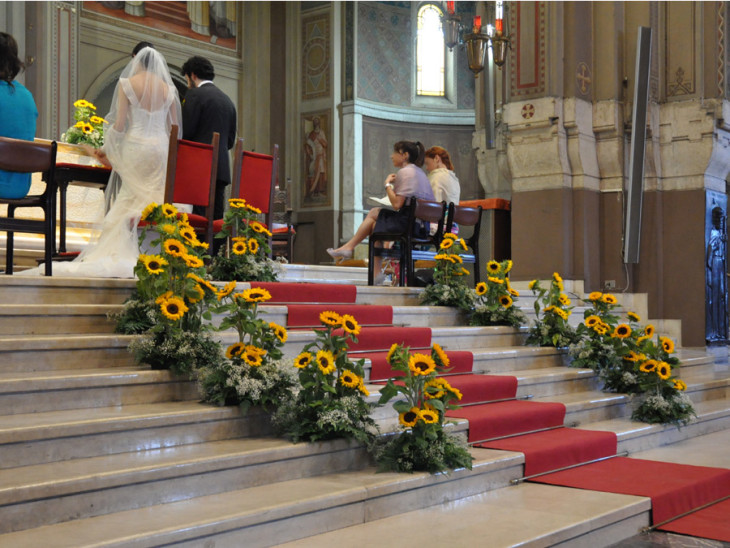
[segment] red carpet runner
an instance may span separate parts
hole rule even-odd
[[[448,382],[463,392],[463,408],[448,413],[448,417],[469,419],[469,441],[479,447],[525,453],[525,475],[529,476],[617,454],[616,433],[563,428],[566,410],[563,404],[516,400],[517,378],[510,376],[473,374],[473,356],[471,352],[446,350],[451,362]],[[721,499],[730,493],[730,470],[617,457],[530,479],[535,482],[616,493],[652,497],[653,523],[659,523],[695,508]],[[339,314],[352,314],[362,327],[358,342],[350,347],[354,359],[365,357],[371,360],[370,381],[386,380],[393,375],[385,358],[393,342],[409,346],[415,351],[429,349],[432,343],[430,328],[386,327],[367,327],[368,324],[391,324],[393,319],[391,306],[356,305],[357,286],[330,284],[282,283],[255,283],[251,286],[266,288],[272,295],[271,304],[287,304],[289,328],[319,326],[319,312],[329,309]],[[694,536],[730,541],[730,500],[726,500],[667,524],[660,529]]]

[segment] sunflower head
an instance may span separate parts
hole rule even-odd
[[[601,320],[599,316],[595,315],[589,315],[585,320],[585,325],[589,327],[593,327],[601,323]]]
[[[449,238],[444,238],[441,243],[440,245],[440,249],[448,249],[452,247],[454,242],[455,241]]]
[[[392,359],[394,354],[399,347],[399,343],[393,343],[390,348],[388,353],[386,359],[389,364],[392,363]]]
[[[163,246],[164,250],[170,255],[176,257],[182,257],[187,253],[187,249],[183,243],[176,239],[172,238],[168,238],[168,239],[164,241]]]
[[[326,325],[334,327],[339,327],[342,323],[342,317],[334,311],[322,311],[319,316],[320,322]]]
[[[274,332],[274,334],[279,341],[283,344],[285,343],[288,337],[288,332],[284,327],[273,322],[270,322],[269,325],[270,329]]]
[[[603,302],[610,305],[614,305],[618,302],[615,296],[611,294],[604,294],[601,298],[602,302]]]
[[[155,211],[158,206],[158,204],[154,202],[152,202],[146,206],[142,212],[141,216],[141,220],[145,220]]]
[[[242,358],[244,362],[253,367],[259,367],[263,362],[263,356],[266,352],[259,348],[252,345],[246,345],[241,354],[241,358]]]
[[[480,296],[485,294],[486,293],[488,288],[486,283],[484,282],[479,282],[476,286],[475,290],[476,294]]]
[[[650,337],[652,337],[655,333],[655,327],[651,324],[646,325],[644,331],[645,336]]]
[[[186,264],[188,266],[192,268],[199,268],[205,265],[201,259],[194,255],[185,253],[182,257]]]
[[[686,383],[680,379],[674,379],[673,384],[674,388],[680,391],[684,391],[688,388],[687,387]]]
[[[496,261],[492,260],[489,260],[486,266],[487,268],[487,272],[494,274],[500,273],[502,270],[501,264]]]
[[[455,234],[450,232],[448,232],[443,235],[444,239],[450,239],[455,240],[459,237]]]
[[[255,287],[243,291],[242,295],[243,299],[247,302],[251,302],[255,303],[268,301],[272,298],[270,293],[266,289],[262,288]]]
[[[308,366],[312,362],[313,356],[310,352],[303,352],[295,358],[294,365],[297,368],[302,369]]]
[[[439,422],[439,417],[438,413],[432,410],[423,409],[418,412],[419,417],[424,423],[429,424],[433,424]]]
[[[626,338],[630,335],[632,331],[629,325],[625,324],[620,324],[616,326],[612,336],[622,339]]]
[[[408,427],[414,427],[419,418],[419,408],[413,407],[408,411],[399,414],[399,421],[403,426]]]
[[[603,295],[601,292],[596,291],[589,293],[588,300],[591,301],[600,301]]]
[[[258,252],[259,248],[259,242],[254,238],[250,238],[248,241],[248,247],[251,254],[255,254]]]
[[[245,349],[245,345],[241,342],[237,342],[227,348],[226,353],[226,357],[230,359],[234,357],[240,356],[244,349]]]
[[[229,295],[235,290],[236,286],[236,281],[231,281],[226,284],[222,290],[216,291],[216,296],[219,301],[225,297]]]
[[[630,311],[627,314],[627,316],[629,320],[637,323],[641,321],[640,317],[635,313]]]
[[[176,218],[178,212],[177,208],[173,205],[168,203],[166,203],[162,205],[162,212],[165,217],[170,218]]]
[[[639,370],[642,372],[649,373],[655,371],[659,363],[655,360],[651,359],[647,360],[640,364]]]
[[[488,281],[495,284],[500,285],[501,285],[505,282],[500,278],[492,277],[493,276],[488,276]]]
[[[662,348],[666,353],[670,354],[674,352],[675,348],[674,342],[670,339],[666,337],[659,337],[659,340],[661,344]]]
[[[424,376],[428,375],[434,371],[437,365],[431,357],[431,356],[419,353],[415,353],[410,357],[408,366],[415,376]]]
[[[342,328],[348,333],[355,336],[359,335],[360,331],[360,327],[354,317],[348,314],[342,315]]]
[[[564,306],[568,306],[571,304],[571,300],[568,296],[563,293],[561,293],[559,297],[559,302]]]
[[[351,371],[346,369],[342,373],[339,378],[339,382],[343,385],[349,388],[358,388],[361,382],[361,378],[357,375]]]
[[[233,253],[237,255],[242,255],[246,253],[248,248],[246,242],[242,241],[237,241],[235,242],[234,242],[231,248],[232,253]]]
[[[656,370],[657,375],[663,380],[668,380],[671,375],[671,366],[666,362],[662,361],[657,365]]]
[[[500,304],[505,308],[510,308],[508,307],[512,306],[513,302],[512,298],[508,295],[502,295],[499,299]]]
[[[442,367],[449,367],[450,361],[449,357],[446,353],[438,343],[433,343],[432,349],[435,360],[440,363]]]
[[[156,255],[145,255],[142,257],[140,257],[144,264],[147,271],[151,274],[159,274],[164,272],[164,268],[168,263],[163,257]]]
[[[532,290],[538,285],[538,280],[536,279],[529,282],[528,287],[531,291]]]
[[[336,367],[335,368],[334,357],[330,351],[322,350],[317,353],[315,358],[320,371],[324,374],[329,374],[335,371]]]
[[[175,321],[181,319],[188,310],[187,306],[181,298],[172,296],[160,303],[162,314],[169,319]]]

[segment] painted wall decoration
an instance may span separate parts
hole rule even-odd
[[[697,79],[696,66],[697,60],[695,47],[698,42],[696,35],[697,31],[696,6],[691,2],[667,2],[666,7],[666,36],[687,36],[682,40],[671,40],[667,38],[665,44],[665,51],[666,97],[680,96],[684,99],[696,93],[697,85]]]
[[[230,50],[237,50],[237,32],[239,16],[239,7],[235,1],[180,1],[158,2],[132,1],[92,1],[84,0],[83,5],[84,11],[114,18],[117,24],[123,23],[140,25],[180,37],[207,43]],[[149,40],[154,41],[152,36]]]
[[[331,115],[328,110],[316,113],[302,115],[302,138],[303,148],[302,152],[304,181],[302,186],[303,190],[303,198],[302,205],[306,207],[323,206],[331,205],[330,193],[331,165],[331,153],[328,138],[331,134]]]
[[[302,17],[302,99],[305,100],[329,96],[330,92],[331,69],[330,64],[330,22],[329,13]]]
[[[514,29],[514,42],[513,47],[510,51],[510,94],[512,98],[532,98],[544,95],[546,88],[546,9],[545,2],[527,2],[511,2],[509,11],[510,23],[510,28]]]

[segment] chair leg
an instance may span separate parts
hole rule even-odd
[[[368,286],[373,286],[374,284],[374,245],[371,240],[368,245]]]
[[[6,234],[6,262],[5,275],[13,275],[13,232],[9,230]]]

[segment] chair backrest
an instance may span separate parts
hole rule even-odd
[[[214,204],[219,143],[219,133],[214,133],[211,145],[178,139],[178,131],[177,126],[172,126],[170,137],[165,195],[165,203],[175,202],[196,205],[210,209],[210,215],[206,214],[207,218],[212,220],[212,211]]]
[[[239,139],[235,148],[234,178],[231,196],[244,199],[249,204],[259,209],[266,217],[265,221],[267,225],[271,225],[271,217],[275,186],[278,179],[278,145],[274,145],[272,154],[270,155],[243,150],[243,139]]]
[[[4,137],[0,137],[0,169],[7,171],[26,173],[45,172],[52,170],[55,166],[57,145],[55,141],[48,143],[41,143]]]
[[[429,236],[429,240],[436,245],[439,245],[443,237],[446,221],[448,208],[446,202],[434,202],[418,199],[416,203],[414,215],[416,219],[432,223],[437,225],[437,230]]]

